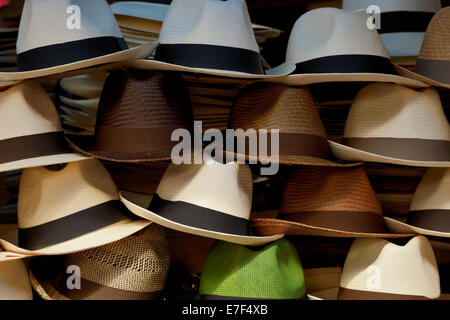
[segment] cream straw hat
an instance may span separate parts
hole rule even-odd
[[[331,150],[335,157],[344,160],[377,162],[411,166],[434,167],[450,167],[450,128],[442,107],[439,95],[435,89],[431,88],[421,89],[416,91],[399,85],[378,83],[366,86],[358,93],[348,115],[342,143],[329,142]]]
[[[32,300],[33,296],[32,291],[30,280],[28,274],[27,268],[23,260],[16,260],[14,261],[0,262],[0,300]]]

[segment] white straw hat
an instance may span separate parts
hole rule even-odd
[[[49,75],[115,62],[145,57],[151,54],[156,45],[152,44],[147,44],[132,49],[128,49],[112,12],[106,0],[42,0],[38,1],[26,0],[24,6],[21,18],[17,43],[17,50],[18,72],[0,72],[0,81],[20,80]]]
[[[147,226],[150,222],[138,218],[129,212],[119,201],[118,191],[110,175],[99,161],[94,158],[82,161],[74,162],[59,170],[41,167],[26,169],[22,173],[19,190],[18,211],[18,245],[0,238],[0,244],[4,250],[19,253],[33,255],[61,255],[89,249],[119,240],[136,232]]]
[[[450,237],[450,168],[430,168],[425,174],[416,190],[411,203],[406,224],[394,219],[385,217],[386,224],[390,230],[396,233],[410,232],[439,237]]]
[[[33,298],[32,290],[30,281],[27,269],[25,264],[23,260],[16,260],[14,261],[0,262],[0,300],[32,300]]]
[[[69,148],[64,137],[60,121],[55,107],[44,89],[35,82],[30,80],[18,84],[0,93],[0,151],[0,172],[15,170],[29,167],[50,165],[86,159],[83,155],[75,153]]]
[[[152,221],[165,227],[188,233],[244,245],[261,245],[282,238],[284,235],[278,235],[263,237],[250,235],[249,222],[252,200],[252,177],[250,168],[246,165],[242,165],[232,162],[225,164],[218,163],[214,161],[209,161],[201,165],[197,164],[186,164],[176,165],[171,163],[160,182],[155,195],[151,196],[121,192],[121,199],[128,209],[139,216]]]
[[[440,295],[440,282],[437,264],[433,249],[427,239],[422,236],[417,236],[408,241],[404,246],[395,244],[383,239],[358,238],[354,240],[346,259],[342,274],[339,295],[339,300],[409,300],[438,299]]]
[[[129,66],[138,69],[147,69],[189,72],[236,78],[272,78],[288,74],[294,70],[295,65],[285,65],[282,72],[272,76],[265,76],[258,45],[256,41],[246,4],[244,0],[173,0],[170,6],[159,36],[159,44],[155,53],[155,60],[139,60],[130,62]]]
[[[325,82],[340,82],[344,81],[359,82],[391,82],[414,87],[425,87],[425,83],[397,75],[394,65],[376,30],[369,29],[366,24],[369,16],[364,12],[351,11],[332,8],[319,8],[303,14],[297,21],[292,30],[288,44],[285,63],[269,72],[282,73],[285,66],[289,69],[292,64],[296,64],[296,70],[288,76],[273,81],[296,86]]]
[[[367,86],[359,91],[350,110],[346,123],[342,143],[329,141],[330,148],[335,157],[344,160],[377,162],[411,166],[434,167],[450,167],[450,128],[441,104],[439,95],[435,89],[429,88],[416,90],[393,84],[374,83]]]
[[[377,5],[381,10],[379,18],[380,28],[378,31],[383,42],[391,57],[414,57],[418,56],[427,27],[434,14],[441,8],[441,0],[429,0],[425,1],[421,0],[343,0],[342,5],[342,9],[349,10],[358,10],[363,9],[365,12],[370,6]]]

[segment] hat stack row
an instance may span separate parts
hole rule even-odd
[[[343,1],[344,10],[333,8],[314,9],[300,16],[291,32],[284,64],[266,70],[253,29],[264,27],[252,25],[244,0],[174,0],[164,13],[142,3],[109,5],[105,0],[25,0],[17,41],[17,71],[0,72],[0,173],[23,169],[18,194],[17,226],[0,229],[0,299],[32,299],[31,286],[41,298],[49,300],[82,299],[163,299],[169,274],[170,252],[165,229],[217,240],[203,264],[198,299],[440,299],[441,295],[438,265],[428,236],[443,243],[450,233],[450,128],[437,90],[446,91],[450,86],[450,10],[435,3],[414,9],[429,12],[420,52],[398,54],[418,57],[414,72],[393,62],[386,47],[396,39],[367,26],[369,15],[353,7],[354,1]],[[119,190],[106,165],[116,163],[134,167],[172,160],[178,143],[172,139],[175,130],[194,133],[194,119],[213,119],[220,114],[227,127],[262,145],[258,136],[248,132],[262,130],[278,130],[279,144],[267,147],[277,154],[255,154],[245,149],[224,147],[222,154],[232,161],[218,161],[218,153],[201,164],[190,164],[198,150],[189,148],[182,164],[169,162],[155,190]],[[297,250],[289,240],[299,235],[332,238],[356,238],[349,250],[339,282],[324,290],[311,290]],[[406,222],[384,217],[382,207],[368,177],[364,162],[427,168],[412,201]],[[362,87],[352,102],[342,139],[329,141],[309,85],[327,83],[338,88],[345,82],[360,83]],[[251,163],[286,165],[290,169],[278,209],[271,217],[252,214],[254,195]],[[58,79],[57,108],[44,88]],[[208,123],[207,128],[226,129],[216,119]],[[222,99],[233,105],[219,112]],[[382,8],[392,1],[379,1]],[[265,28],[265,37],[274,36]]]

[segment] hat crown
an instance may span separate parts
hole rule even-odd
[[[375,5],[379,6],[382,12],[408,11],[413,12],[434,12],[438,11],[441,7],[441,0],[429,0],[425,1],[419,0],[343,0],[342,9],[349,10],[353,10],[366,9],[371,5]]]
[[[341,280],[341,287],[348,289],[395,294],[422,296],[430,298],[438,298],[440,295],[440,282],[437,264],[432,247],[426,238],[422,236],[418,236],[413,238],[404,246],[394,244],[382,239],[359,238],[354,240],[345,262]]]
[[[161,30],[159,40],[163,44],[201,44],[240,48],[250,50],[259,53],[259,49],[253,31],[252,26],[245,1],[241,0],[192,0],[188,1],[180,0],[173,0],[168,11]]]
[[[390,58],[388,53],[381,40],[376,30],[371,30],[366,26],[368,15],[364,12],[360,12],[336,9],[337,8],[319,8],[308,12],[302,15],[295,23],[289,39],[286,57],[286,62],[299,63],[318,58],[340,55],[369,55]]]
[[[232,162],[226,164],[218,163],[214,161],[209,161],[201,165],[195,164],[186,164],[176,165],[172,163],[165,172],[159,184],[156,192],[161,198],[171,201],[181,201],[249,220],[250,212],[251,212],[252,196],[252,177],[250,168],[246,165],[239,164]]]
[[[0,263],[0,300],[32,300],[33,296],[29,277],[27,268],[23,260],[13,260],[11,261],[5,261]]]
[[[97,117],[96,131],[101,131],[102,128],[157,128],[171,126],[178,126],[181,128],[188,126],[192,126],[193,120],[191,103],[187,88],[181,76],[177,74],[160,72],[136,73],[135,74],[123,71],[115,71],[110,74],[106,80],[100,100]]]
[[[286,184],[280,207],[280,214],[321,211],[337,211],[366,212],[382,214],[381,206],[363,167],[347,168],[330,168],[322,167],[306,168],[297,168],[289,178]]]
[[[433,17],[428,26],[427,30],[425,34],[420,53],[418,59],[433,60],[438,60],[450,62],[450,22],[450,8],[446,7],[438,11]]]
[[[7,90],[0,92],[0,140],[8,139],[18,137],[45,133],[62,131],[61,123],[55,107],[45,90],[37,83],[32,81],[25,81],[7,89]]]
[[[239,129],[279,129],[281,132],[310,134],[326,138],[326,133],[310,91],[307,87],[298,88],[290,87],[278,84],[262,83],[257,83],[246,87],[240,91],[234,102],[232,109],[228,128]]]
[[[164,288],[170,262],[168,244],[165,235],[164,229],[158,225],[154,224],[136,233],[121,240],[102,246],[66,256],[65,265],[77,265],[80,269],[82,278],[101,285],[122,290],[147,293],[160,291]]]
[[[347,119],[344,134],[344,138],[400,138],[442,140],[450,140],[450,128],[442,107],[439,96],[436,90],[432,88],[428,88],[416,91],[412,89],[398,85],[392,84],[378,83],[368,85],[359,91],[351,108]]]
[[[203,294],[233,297],[273,299],[299,299],[305,294],[305,284],[302,264],[295,248],[288,240],[280,240],[266,246],[259,250],[253,250],[240,245],[220,241],[211,249],[203,267],[199,293]]]
[[[110,175],[99,161],[95,159],[89,159],[81,161],[68,163],[66,167],[58,171],[53,171],[43,167],[37,167],[26,169],[23,172],[20,180],[18,210],[18,220],[20,228],[28,228],[36,226],[68,216],[72,214],[112,200],[119,200],[118,191]]]
[[[450,210],[450,168],[429,168],[419,184],[414,194],[410,207],[410,211],[421,210],[430,210],[439,209]]]
[[[17,53],[20,54],[33,49],[53,45],[69,42],[101,37],[107,37],[122,38],[122,35],[112,12],[106,0],[25,0],[24,6],[20,23],[17,44]],[[80,28],[68,28],[68,21],[75,12],[67,9],[74,5],[78,6],[80,10],[79,14]]]

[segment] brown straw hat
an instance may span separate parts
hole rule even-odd
[[[255,133],[250,135],[257,141],[258,137],[258,130],[265,129],[269,131],[267,138],[267,157],[250,150],[247,143],[245,150],[245,154],[237,147],[239,138],[235,140],[235,150],[227,150],[225,154],[232,153],[239,159],[269,161],[287,164],[323,166],[354,166],[361,163],[344,164],[333,161],[330,153],[325,129],[315,105],[310,91],[307,87],[297,88],[271,83],[258,83],[247,86],[240,91],[234,102],[228,127],[230,129],[243,129],[242,137],[248,129],[255,129]],[[279,129],[279,155],[277,160],[270,153],[272,148],[270,130]],[[246,138],[247,142],[253,138]]]
[[[416,64],[415,68],[415,72],[410,71],[401,67],[396,68],[400,75],[424,82],[431,85],[447,88],[450,88],[450,7],[446,7],[436,13],[428,26]]]
[[[79,252],[65,256],[64,261],[58,260],[51,261],[46,258],[38,258],[30,262],[30,277],[33,288],[44,300],[155,300],[161,298],[161,292],[164,288],[170,262],[168,246],[163,227],[154,224],[142,230],[121,240],[97,248]],[[67,267],[74,265],[80,267],[80,289],[69,289],[67,283],[72,273],[67,271]]]
[[[409,234],[391,234],[386,231],[380,203],[370,183],[365,170],[363,167],[350,168],[300,167],[293,172],[286,185],[280,207],[278,219],[270,219],[262,218],[253,220],[253,228],[257,234],[268,236],[274,234],[326,236],[333,237],[364,237],[399,238],[413,236]]]
[[[192,130],[193,122],[192,108],[188,91],[183,79],[179,74],[163,72],[114,71],[107,77],[100,100],[94,136],[68,136],[69,144],[78,152],[104,160],[123,162],[143,162],[167,160],[171,160],[171,149],[179,142],[171,140],[171,135],[174,130],[180,128]]]

